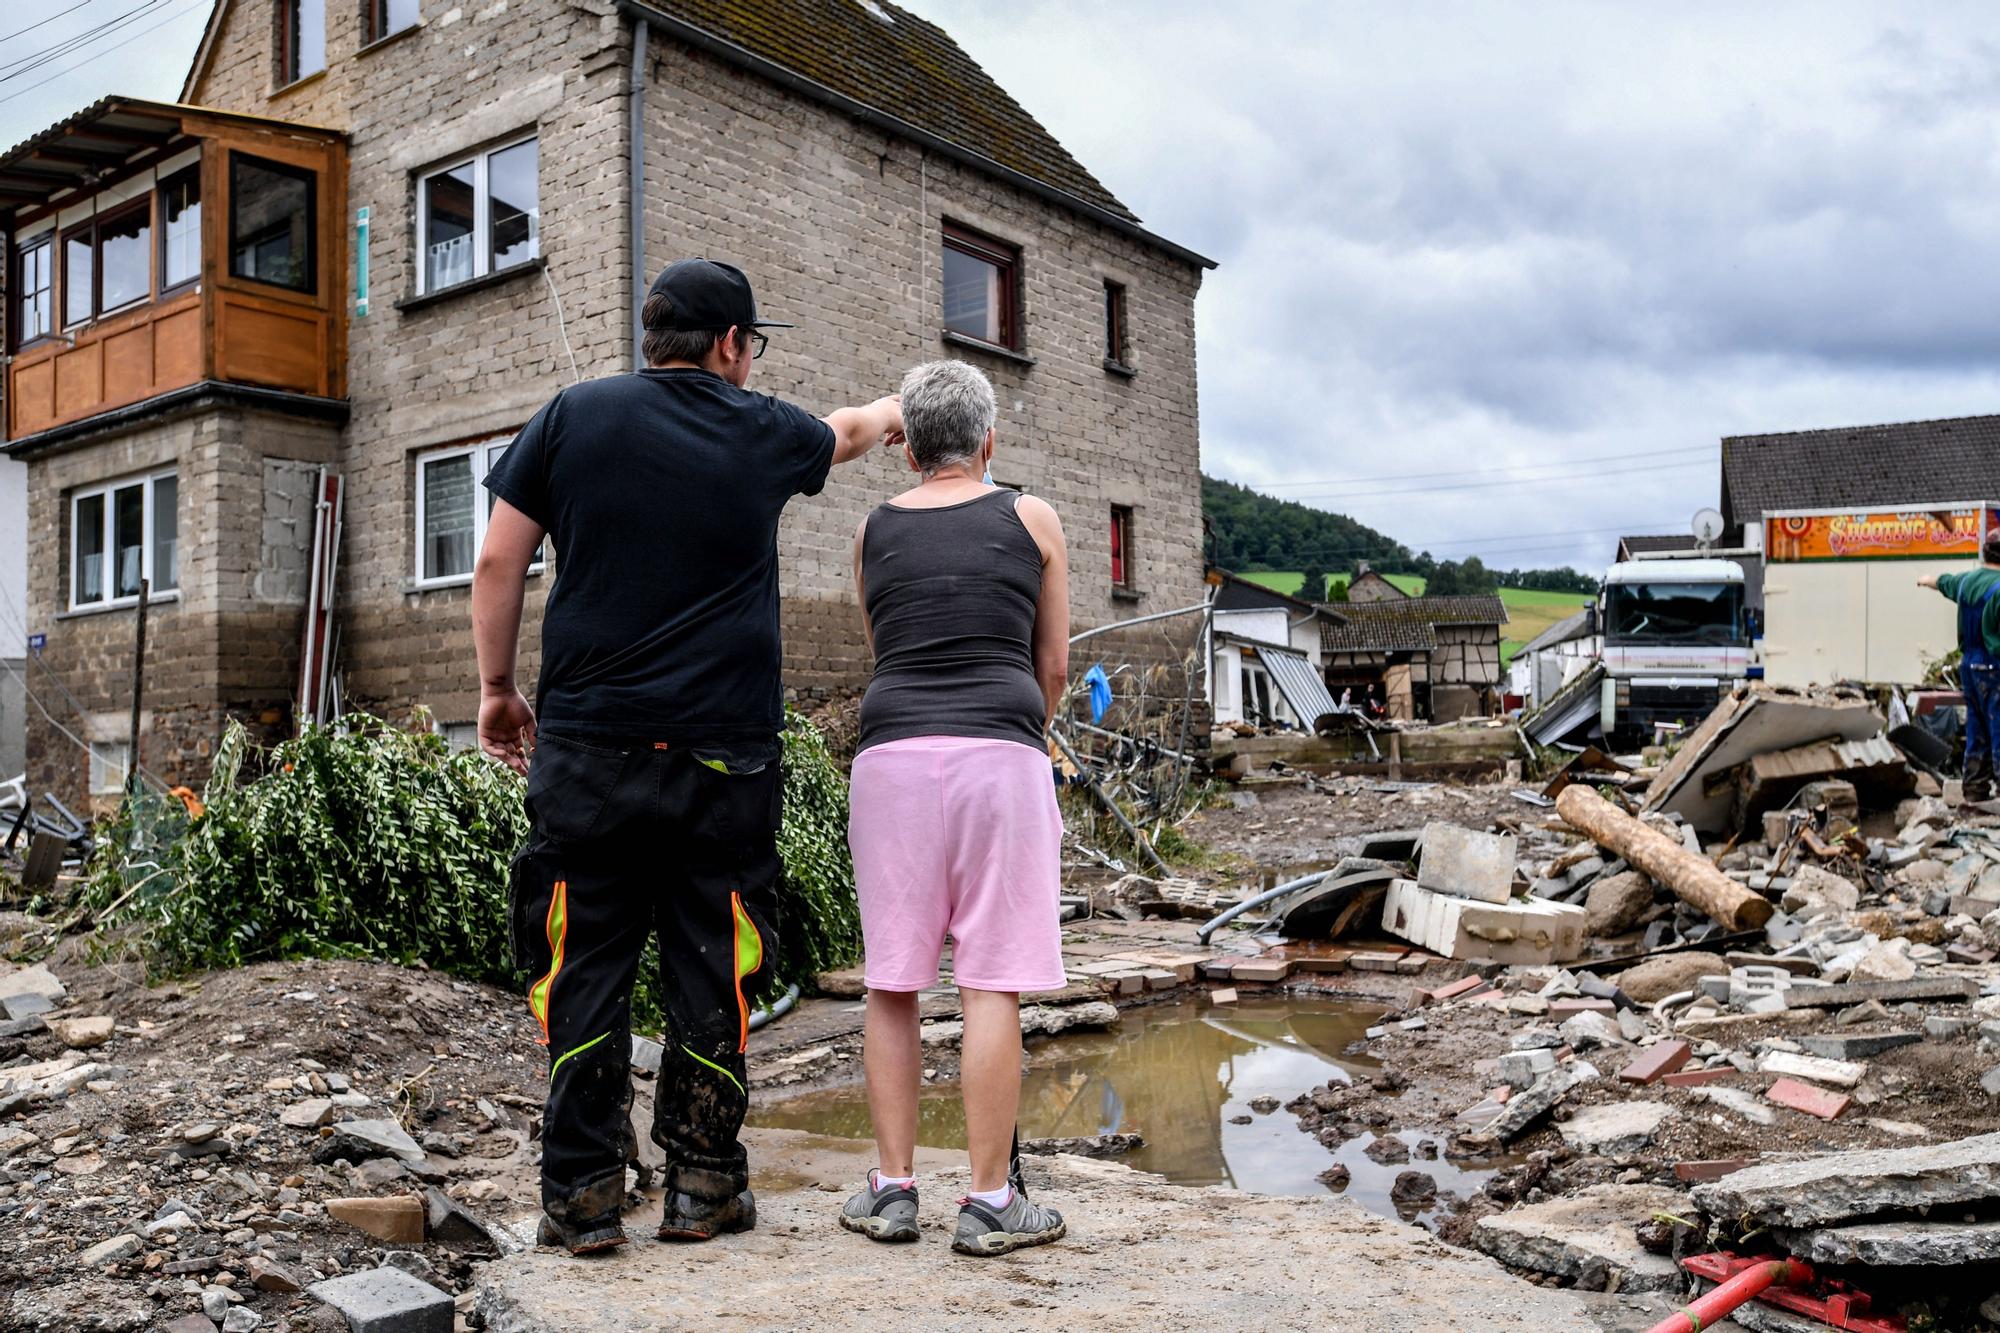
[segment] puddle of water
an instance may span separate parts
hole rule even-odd
[[[1384,1009],[1341,1001],[1275,998],[1214,1007],[1191,1001],[1127,1011],[1117,1031],[1062,1038],[1041,1048],[1024,1079],[1020,1120],[1024,1138],[1139,1132],[1147,1146],[1119,1160],[1185,1185],[1228,1187],[1267,1194],[1318,1195],[1328,1188],[1316,1178],[1338,1161],[1351,1172],[1345,1193],[1379,1215],[1399,1216],[1388,1196],[1396,1176],[1407,1169],[1433,1176],[1441,1193],[1472,1193],[1502,1162],[1480,1166],[1414,1158],[1407,1164],[1382,1165],[1364,1155],[1373,1135],[1364,1135],[1330,1150],[1299,1129],[1296,1116],[1281,1104],[1320,1084],[1368,1076],[1380,1061],[1346,1053]],[[872,1138],[865,1091],[857,1086],[813,1093],[752,1109],[750,1123],[860,1139]],[[964,1149],[963,1107],[956,1086],[926,1086],[920,1094],[918,1140],[926,1147]],[[1266,1095],[1280,1100],[1279,1110],[1258,1114],[1249,1103]],[[1402,1220],[1429,1223],[1434,1207],[1401,1212]],[[1412,1149],[1427,1135],[1401,1134]]]

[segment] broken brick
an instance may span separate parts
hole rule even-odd
[[[1644,1085],[1650,1084],[1678,1070],[1692,1058],[1692,1050],[1688,1042],[1677,1040],[1665,1040],[1645,1049],[1621,1070],[1618,1076],[1621,1081]]]
[[[1780,1078],[1766,1090],[1766,1097],[1775,1103],[1827,1120],[1837,1118],[1851,1103],[1851,1097],[1815,1087],[1791,1078]]]
[[[1260,982],[1269,983],[1282,982],[1290,972],[1290,963],[1278,960],[1253,959],[1236,962],[1232,970],[1231,979],[1237,982]]]
[[[1443,1002],[1471,995],[1487,988],[1490,983],[1474,973],[1439,988],[1417,991],[1416,996],[1419,1006]]]
[[[1761,1158],[1753,1156],[1739,1158],[1702,1160],[1677,1162],[1673,1169],[1676,1178],[1686,1183],[1702,1183],[1716,1180],[1757,1163]]]
[[[1731,1077],[1739,1071],[1729,1066],[1693,1070],[1681,1070],[1664,1075],[1662,1082],[1668,1086],[1687,1088],[1698,1087]]]
[[[1559,1023],[1564,1019],[1581,1013],[1592,1012],[1610,1015],[1616,1011],[1613,1001],[1591,998],[1565,998],[1551,1002],[1548,1015],[1551,1022]]]

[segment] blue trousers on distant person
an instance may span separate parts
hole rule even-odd
[[[1990,662],[1968,663],[1961,666],[1960,679],[1966,703],[1965,754],[1963,773],[1963,797],[1967,802],[1988,800],[1993,797],[1996,767],[2000,767],[2000,666]]]

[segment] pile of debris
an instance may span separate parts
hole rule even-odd
[[[1497,821],[1497,832],[1427,825],[1382,897],[1381,929],[1472,969],[1458,981],[1424,990],[1370,1031],[1370,1049],[1394,1075],[1368,1083],[1328,1083],[1291,1103],[1302,1128],[1331,1147],[1392,1121],[1380,1093],[1396,1092],[1395,1120],[1448,1119],[1447,1158],[1501,1168],[1447,1225],[1445,1234],[1547,1279],[1593,1289],[1679,1293],[1700,1274],[1727,1275],[1733,1257],[1692,1258],[1719,1248],[1788,1255],[1830,1273],[1849,1309],[1864,1288],[1909,1304],[1908,1267],[2000,1262],[2000,1135],[1987,1134],[2000,1106],[2000,812],[1954,807],[1945,781],[1906,762],[1867,700],[1848,691],[1807,694],[1754,688],[1730,698],[1659,768],[1589,751],[1526,804],[1554,810]],[[1446,1070],[1469,1066],[1480,1090],[1450,1106]],[[1768,1307],[1809,1312],[1835,1289],[1824,1284]],[[1984,1291],[1953,1306],[1968,1328]],[[1661,1226],[1656,1219],[1703,1216],[1713,1227]]]

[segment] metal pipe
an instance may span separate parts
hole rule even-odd
[[[1196,937],[1205,943],[1213,931],[1244,913],[1277,898],[1324,880],[1332,872],[1328,870],[1313,873],[1277,886],[1227,909],[1198,929]]]
[[[1059,724],[1070,727],[1109,739],[1124,741],[1134,745],[1140,745],[1144,743],[1126,735],[1091,724],[1082,723],[1073,719],[1061,719]],[[1183,762],[1192,762],[1194,757],[1182,751],[1156,745],[1155,748],[1160,755]]]
[[[1104,790],[1094,774],[1082,761],[1059,733],[1051,730],[1049,734],[1063,754],[1076,769],[1093,794],[1126,832],[1140,851],[1163,876],[1171,876],[1171,870],[1144,836]]]
[[[801,986],[794,982],[780,999],[768,1009],[759,1009],[750,1016],[748,1025],[749,1031],[755,1031],[787,1013],[795,1006],[801,995]]]
[[[642,310],[649,282],[645,267],[644,224],[644,118],[648,44],[650,25],[644,16],[634,15],[630,74],[628,91],[629,137],[628,186],[630,201],[629,259],[632,287],[632,354],[634,371],[645,366],[643,351],[644,332]]]
[[[1774,1285],[1801,1287],[1810,1285],[1815,1279],[1810,1265],[1796,1259],[1779,1259],[1753,1265],[1744,1269],[1678,1311],[1653,1325],[1646,1333],[1701,1333],[1722,1318]]]
[[[1099,634],[1127,628],[1207,610],[1210,603],[1205,601],[1194,605],[1106,624],[1072,635],[1069,641],[1072,645]]]

